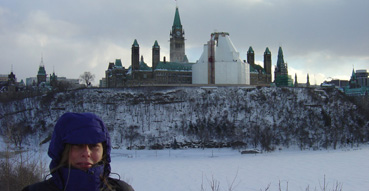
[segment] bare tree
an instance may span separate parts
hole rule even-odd
[[[32,133],[32,129],[31,127],[26,125],[27,122],[23,120],[22,121],[16,122],[9,122],[5,123],[5,129],[3,129],[5,137],[7,140],[14,144],[15,147],[20,148],[22,147],[22,144],[28,135]]]
[[[141,135],[138,132],[139,127],[134,125],[130,125],[125,131],[125,138],[128,139],[129,143],[129,150],[131,150],[133,145],[133,142]]]
[[[92,81],[93,83],[95,76],[94,74],[91,74],[91,72],[84,72],[84,73],[80,75],[80,80],[86,84],[86,86],[90,86],[91,84]]]

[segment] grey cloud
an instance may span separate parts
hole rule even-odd
[[[3,54],[0,60],[0,70],[6,72],[12,63],[17,75],[22,78],[34,76],[32,72],[20,71],[24,68],[38,67],[41,52],[47,61],[55,66],[58,75],[78,78],[79,74],[89,69],[94,74],[101,79],[108,62],[120,57],[126,67],[130,64],[130,49],[134,39],[138,39],[145,61],[151,64],[150,50],[155,40],[159,42],[163,56],[168,55],[169,45],[169,35],[174,17],[175,1],[169,0],[145,0],[127,1],[109,0],[105,1],[77,0],[68,0],[60,2],[40,0],[31,1],[5,0],[0,3],[0,50]],[[322,61],[326,64],[326,75],[330,76],[329,72],[336,70],[335,64],[339,63],[349,69],[355,63],[361,67],[362,63],[369,62],[368,56],[369,48],[369,28],[367,24],[369,1],[365,0],[346,1],[342,0],[281,0],[277,1],[269,0],[178,0],[178,4],[182,23],[186,33],[186,53],[191,61],[196,61],[201,54],[203,44],[210,39],[210,34],[216,30],[229,32],[233,42],[240,53],[242,58],[246,59],[246,52],[249,46],[253,46],[256,53],[256,59],[261,61],[263,52],[267,46],[271,49],[274,63],[276,59],[278,46],[282,46],[285,54],[285,58],[291,66],[300,70],[319,73]],[[63,68],[73,68],[73,72],[68,72]],[[303,63],[306,59],[312,61]]]

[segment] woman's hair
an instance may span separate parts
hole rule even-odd
[[[70,168],[70,165],[68,161],[69,161],[69,155],[71,148],[71,144],[65,144],[63,152],[61,156],[61,158],[59,164],[54,168],[50,170],[50,172],[51,174],[55,172],[62,167],[66,167]]]

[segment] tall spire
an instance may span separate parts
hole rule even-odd
[[[174,30],[175,29],[182,29],[182,27],[179,13],[178,8],[177,6],[176,9],[173,25],[172,28],[173,32]]]
[[[41,56],[41,60],[38,72],[38,75],[46,75],[46,72],[43,60],[43,56]]]
[[[43,55],[42,53],[41,58],[40,66],[44,66],[43,59]]]
[[[351,80],[356,80],[356,74],[353,67],[351,78]]]
[[[277,67],[280,68],[281,68],[281,65],[285,63],[284,60],[283,52],[281,47],[279,47],[278,56],[277,63]]]

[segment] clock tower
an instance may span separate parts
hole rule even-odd
[[[178,7],[176,7],[176,10],[173,24],[172,29],[170,33],[170,61],[173,62],[188,62],[187,58],[185,54],[185,44],[184,31],[182,27],[178,9]]]

